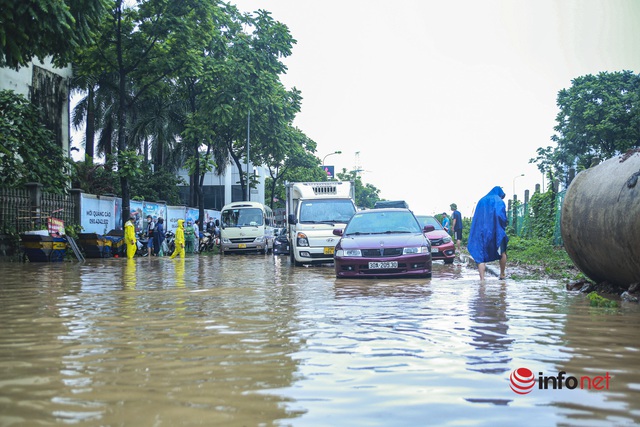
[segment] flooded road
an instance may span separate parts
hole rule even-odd
[[[591,308],[584,294],[568,292],[557,282],[477,280],[477,272],[462,265],[434,264],[433,279],[337,280],[332,267],[291,267],[287,259],[265,255],[232,256],[204,255],[172,260],[167,258],[95,259],[82,263],[44,264],[0,263],[0,426],[68,425],[81,426],[424,426],[428,425],[547,426],[628,426],[640,424],[640,306],[624,302],[618,309]],[[512,385],[524,387],[525,395],[512,392]],[[529,370],[534,379],[522,378]]]

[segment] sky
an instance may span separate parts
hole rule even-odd
[[[521,201],[527,188],[533,194],[536,184],[549,188],[535,164],[528,163],[538,148],[553,145],[551,138],[558,109],[556,102],[558,91],[571,86],[572,79],[583,75],[626,70],[640,73],[640,0],[387,0],[229,0],[243,11],[268,10],[274,19],[287,25],[296,42],[291,56],[283,60],[289,70],[280,78],[286,87],[302,91],[302,109],[293,123],[318,144],[316,155],[338,171],[359,169],[363,181],[379,188],[381,199],[406,201],[416,214],[450,213],[449,204],[456,203],[463,216],[471,218],[476,202],[496,185],[503,187],[508,199],[515,193]]]

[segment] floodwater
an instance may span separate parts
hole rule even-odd
[[[628,426],[640,424],[640,306],[623,302],[618,309],[591,308],[584,294],[566,291],[563,284],[551,281],[499,281],[494,277],[480,284],[476,272],[464,265],[434,264],[433,279],[336,280],[331,266],[292,268],[287,259],[265,255],[195,255],[184,260],[163,258],[99,259],[58,264],[0,263],[0,426],[328,426],[516,426]],[[510,375],[530,371],[535,378],[528,394],[516,394],[511,388]],[[547,379],[547,389],[539,388],[538,377],[552,377],[562,388]]]

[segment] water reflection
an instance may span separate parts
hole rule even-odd
[[[513,425],[516,419],[520,425],[632,425],[640,421],[640,349],[636,340],[640,310],[636,304],[610,312],[589,308],[582,294],[568,294],[558,283],[477,281],[477,273],[459,265],[435,264],[432,280],[335,280],[333,267],[293,268],[286,257],[201,255],[177,259],[160,258],[110,259],[52,265],[0,264],[0,323],[0,425],[72,424],[77,425],[326,425],[333,422],[344,425]],[[522,366],[551,375],[563,370],[574,376],[612,373],[610,391],[534,390],[528,396],[516,396],[508,386],[509,371]]]
[[[470,370],[488,374],[501,374],[510,370],[509,365],[511,358],[509,354],[510,346],[513,341],[508,334],[508,319],[507,315],[508,309],[506,300],[507,294],[505,281],[487,283],[483,281],[477,286],[479,295],[471,301],[470,319],[472,323],[470,330],[472,337],[471,344],[475,350],[467,362]]]

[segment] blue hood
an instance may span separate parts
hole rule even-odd
[[[499,249],[503,243],[506,247],[508,240],[505,230],[507,223],[507,218],[505,204],[502,198],[506,195],[500,186],[495,186],[487,195],[480,199],[476,207],[471,226],[468,243],[468,251],[476,263],[481,263],[488,262],[500,259]]]

